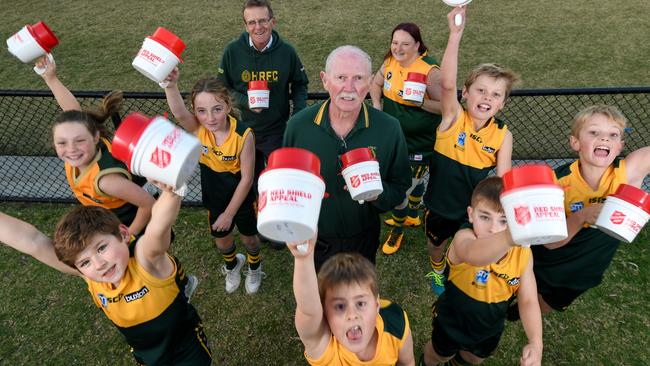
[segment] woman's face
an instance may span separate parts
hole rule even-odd
[[[66,163],[77,168],[84,168],[92,161],[95,156],[97,149],[97,144],[99,140],[99,132],[94,137],[86,126],[79,122],[64,122],[56,125],[53,129],[53,142],[58,157]]]
[[[407,64],[415,60],[419,55],[418,50],[420,43],[415,41],[415,39],[407,32],[403,30],[398,30],[393,33],[391,44],[391,51],[392,55],[396,60],[402,64],[407,63]]]

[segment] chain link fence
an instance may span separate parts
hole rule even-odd
[[[650,87],[631,87],[626,88],[555,89],[514,90],[503,111],[497,116],[507,123],[514,136],[513,159],[514,165],[532,161],[544,161],[554,168],[576,158],[575,154],[569,147],[568,140],[571,118],[584,107],[595,104],[617,105],[629,119],[624,154],[650,144]],[[63,164],[55,155],[51,139],[51,124],[60,110],[50,91],[10,90],[0,90],[0,176],[0,200],[22,201],[75,202],[66,181]],[[169,111],[163,93],[124,93],[122,116],[134,110],[148,115],[163,115]],[[185,199],[186,204],[199,206],[201,199],[200,181],[197,170],[189,181],[189,192]],[[73,92],[84,109],[96,105],[107,92],[97,91],[89,92]],[[310,93],[309,98],[311,102],[328,98],[326,93]],[[644,189],[649,190],[650,182],[646,179]],[[119,123],[119,118],[115,116],[113,123]]]

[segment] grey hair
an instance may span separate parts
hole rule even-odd
[[[345,46],[340,46],[335,49],[331,51],[326,60],[325,68],[325,72],[329,74],[333,60],[340,55],[345,54],[351,54],[357,56],[366,62],[369,76],[372,74],[372,64],[371,57],[364,51],[357,46],[349,45],[343,45]]]

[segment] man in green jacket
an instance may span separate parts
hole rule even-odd
[[[318,238],[315,251],[315,263],[318,271],[325,260],[339,252],[358,252],[374,263],[379,244],[380,224],[379,214],[395,207],[401,202],[411,183],[407,147],[399,122],[393,117],[365,104],[364,100],[370,89],[371,71],[370,57],[362,50],[353,46],[341,46],[330,53],[327,59],[325,71],[321,73],[322,82],[330,97],[327,101],[309,107],[290,118],[284,137],[283,146],[304,148],[316,154],[321,160],[321,175],[324,179],[329,197],[323,200],[318,225]],[[361,204],[351,198],[341,174],[340,156],[351,149],[368,147],[374,150],[379,164],[383,187],[383,193]]]

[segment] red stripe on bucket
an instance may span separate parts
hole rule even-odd
[[[376,161],[376,158],[373,152],[370,148],[358,148],[349,151],[342,155],[341,158],[342,166],[342,170],[343,170],[352,165],[363,162],[370,161]]]
[[[285,168],[302,170],[313,174],[317,176],[322,180],[320,173],[320,160],[317,155],[305,149],[290,147],[285,147],[273,151],[269,156],[266,171],[268,170]]]

